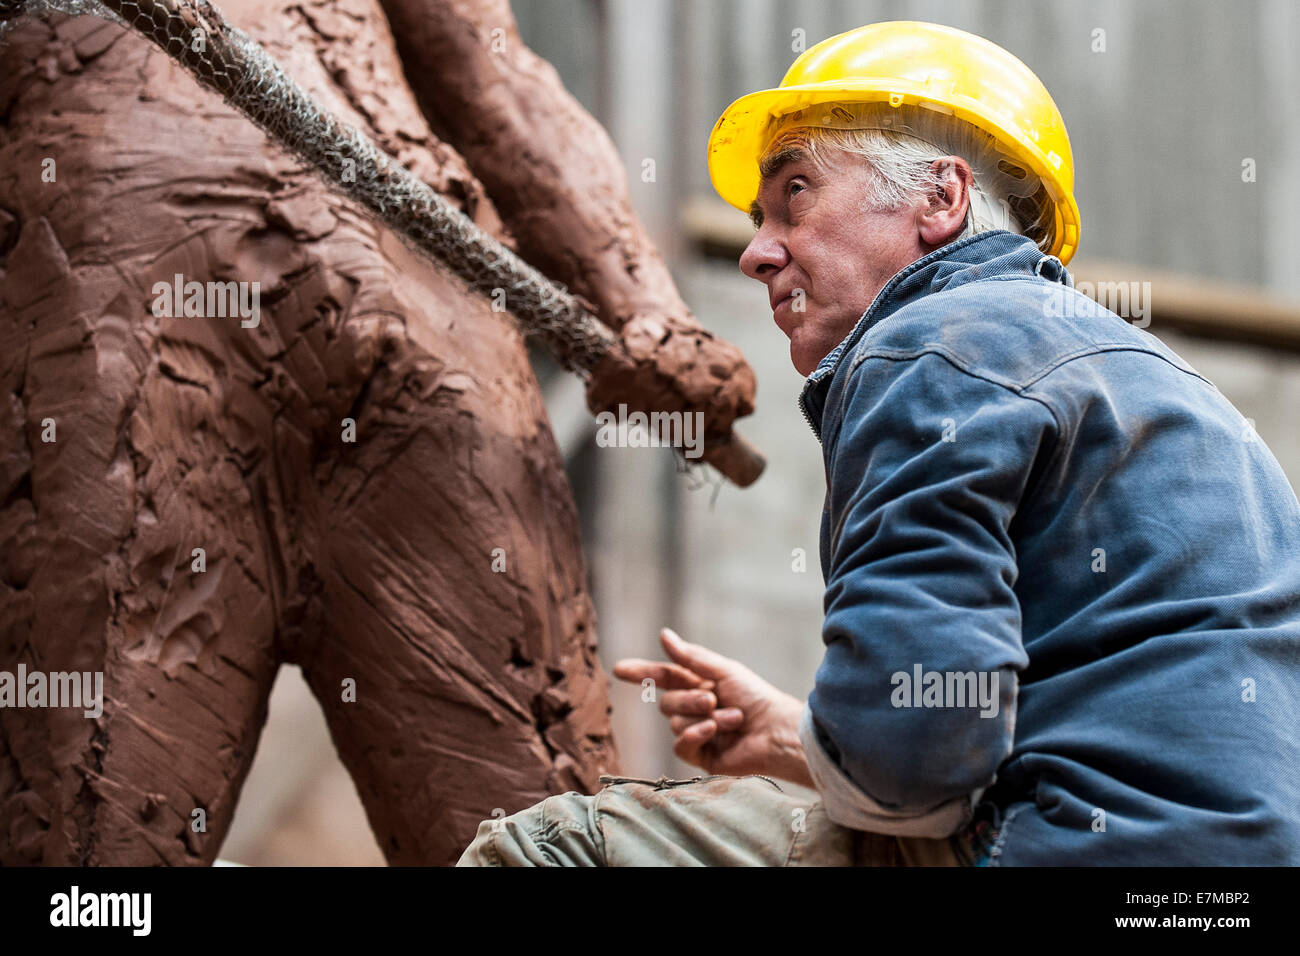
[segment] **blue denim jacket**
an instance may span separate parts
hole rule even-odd
[[[811,771],[832,821],[857,829],[916,836],[969,835],[983,817],[996,835],[983,862],[998,864],[1300,864],[1300,504],[1271,451],[1219,390],[1155,337],[1078,293],[1065,267],[1025,238],[1000,230],[957,240],[894,275],[845,340],[810,374],[799,401],[823,445],[827,490],[821,533],[825,652],[800,728]]]

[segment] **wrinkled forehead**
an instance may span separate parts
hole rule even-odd
[[[817,142],[815,149],[810,145],[810,129],[805,125],[799,126],[789,125],[779,131],[768,143],[758,163],[759,173],[759,193],[792,165],[811,165],[816,171],[831,174],[842,174],[858,162],[858,157],[833,143],[821,141]]]
[[[760,181],[760,190],[770,181],[775,178],[788,166],[814,159],[812,153],[802,141],[794,140],[767,151],[759,163]]]

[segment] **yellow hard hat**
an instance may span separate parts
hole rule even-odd
[[[871,24],[821,41],[798,56],[777,88],[750,93],[729,105],[715,125],[708,144],[710,177],[717,192],[729,203],[747,213],[760,188],[758,162],[775,132],[790,113],[825,104],[887,102],[892,106],[918,105],[948,113],[992,135],[1006,153],[1025,164],[1039,178],[1055,211],[1051,253],[1067,264],[1079,246],[1080,213],[1073,196],[1074,176],[1072,153],[1063,118],[1042,82],[1019,59],[990,41],[958,29],[926,22],[898,21]]]

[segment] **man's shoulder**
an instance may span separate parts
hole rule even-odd
[[[1067,285],[1034,277],[998,276],[967,283],[921,297],[894,312],[866,331],[850,358],[853,366],[870,357],[906,359],[937,352],[965,371],[1017,390],[1028,388],[1059,365],[1079,357],[1115,349],[1144,351],[1183,371],[1197,374],[1187,363],[1154,336]]]

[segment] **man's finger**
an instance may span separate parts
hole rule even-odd
[[[694,689],[712,685],[712,682],[684,667],[674,663],[636,658],[626,658],[613,664],[612,674],[619,679],[635,683],[639,683],[646,679],[652,679],[658,687],[665,690],[682,689]]]
[[[666,627],[661,630],[661,642],[669,656],[676,662],[706,678],[721,680],[733,674],[736,668],[736,662],[703,646],[687,642],[672,630]]]
[[[725,708],[716,710],[704,717],[692,715],[675,715],[670,718],[670,728],[674,736],[678,735],[689,726],[703,719],[712,719],[718,726],[719,734],[739,731],[744,727],[744,712],[738,708]]]
[[[716,724],[712,719],[700,721],[688,728],[675,739],[673,750],[675,755],[692,766],[701,766],[701,750],[713,737],[717,730]]]
[[[662,713],[670,717],[677,715],[693,716],[697,719],[708,717],[717,706],[717,698],[712,692],[699,690],[671,690],[663,693],[659,699],[659,706]]]
[[[725,732],[738,731],[743,727],[745,718],[744,713],[740,708],[731,707],[716,710],[712,713],[711,717],[717,724],[720,731]]]
[[[674,716],[669,721],[671,730],[674,737],[678,737],[686,729],[696,723],[700,722],[700,718],[692,716]]]

